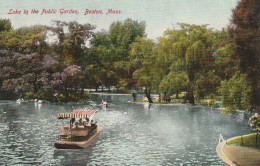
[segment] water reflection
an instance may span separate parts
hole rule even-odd
[[[251,129],[246,125],[248,118],[247,114],[239,113],[232,115],[221,115],[218,110],[196,106],[180,105],[182,104],[163,105],[144,103],[136,103],[126,102],[131,100],[131,96],[107,95],[105,101],[109,101],[109,107],[105,109],[100,108],[101,97],[95,96],[96,102],[91,101],[87,103],[52,104],[44,103],[42,105],[31,103],[27,103],[17,104],[13,101],[0,102],[0,146],[1,150],[0,157],[1,158],[0,165],[25,165],[29,164],[40,165],[223,165],[216,153],[215,149],[218,142],[218,137],[220,133],[226,138],[249,133]],[[101,132],[96,142],[90,147],[86,149],[76,150],[57,150],[52,146],[57,139],[59,128],[68,123],[68,120],[56,120],[56,114],[62,112],[66,113],[75,108],[84,108],[95,108],[99,110],[95,117],[101,127]]]
[[[42,106],[42,103],[39,103],[35,102],[34,105],[36,110],[40,110]]]
[[[144,108],[146,115],[148,113],[151,106],[151,104],[147,102],[145,103],[143,103]]]

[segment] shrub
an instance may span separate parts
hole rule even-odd
[[[232,108],[248,110],[251,108],[250,99],[251,88],[250,87],[245,74],[240,74],[238,71],[231,79],[227,80],[221,82],[221,86],[219,89],[220,95],[221,93],[221,98],[223,106],[228,107],[232,107]]]
[[[229,108],[225,108],[221,110],[221,113],[224,114],[231,114],[236,113],[236,109],[231,107],[227,107]]]

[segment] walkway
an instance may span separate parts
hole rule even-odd
[[[232,145],[228,145],[227,146],[226,141],[224,141],[217,146],[217,152],[220,158],[227,164],[231,166],[260,166],[260,150],[252,148],[240,146]]]
[[[230,145],[224,145],[224,146],[223,150],[227,157],[235,164],[241,166],[260,166],[260,150],[252,148],[240,146]]]

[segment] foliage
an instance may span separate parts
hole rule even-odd
[[[2,52],[4,57],[0,62],[0,73],[4,73],[0,77],[0,83],[2,90],[11,90],[17,92],[28,91],[32,91],[36,92],[42,88],[48,88],[50,79],[50,75],[53,71],[58,62],[50,55],[41,55],[37,53],[27,54],[14,54],[10,52]]]
[[[259,84],[260,66],[260,61],[259,46],[260,42],[259,38],[260,30],[260,12],[259,14],[260,6],[260,1],[256,0],[240,0],[237,6],[233,11],[232,22],[229,32],[234,41],[237,46],[235,52],[237,56],[238,56],[240,60],[240,64],[241,72],[247,74],[248,79],[252,91],[251,95],[250,102],[252,109],[260,109],[259,99],[260,101],[260,89],[258,85]]]
[[[88,23],[89,24],[79,24],[79,23],[75,21],[67,22],[57,21],[53,21],[54,25],[54,26],[48,28],[48,30],[54,33],[54,34],[58,39],[56,43],[52,44],[53,49],[57,56],[61,58],[66,64],[70,65],[74,63],[74,64],[79,65],[83,65],[82,63],[84,52],[86,48],[86,44],[87,40],[91,37],[95,28],[94,26]]]
[[[260,143],[259,145],[260,139],[260,137],[256,135],[259,133],[254,133],[252,134],[246,135],[232,139],[232,140],[227,142],[228,145],[234,144],[240,146],[244,146],[248,147],[257,148],[259,149],[260,147]]]
[[[176,95],[176,99],[178,99],[180,97],[178,96],[180,92],[186,90],[188,78],[187,79],[186,75],[180,74],[176,74],[171,72],[166,76],[164,77],[160,83],[159,88],[160,92],[164,94],[164,96],[170,96],[175,93]]]
[[[90,49],[92,50],[91,54],[98,58],[95,60],[99,63],[93,64],[96,68],[101,68],[103,72],[97,73],[99,79],[97,80],[100,84],[105,85],[116,85],[123,86],[123,88],[128,89],[132,87],[136,83],[133,79],[133,74],[136,69],[136,65],[133,63],[131,63],[131,44],[136,41],[136,38],[140,37],[144,37],[145,29],[145,23],[130,19],[127,19],[123,21],[116,21],[111,24],[108,32],[103,31],[96,33],[91,41],[92,48]],[[141,40],[143,38],[138,38]]]
[[[249,118],[249,119],[251,123],[251,127],[256,128],[254,129],[259,130],[260,128],[260,118],[258,114],[256,112],[256,114]]]
[[[49,27],[41,25],[13,29],[10,20],[0,19],[0,90],[2,94],[10,93],[19,95],[29,92],[28,96],[47,99],[53,101],[74,101],[81,99],[77,96],[84,95],[85,88],[97,88],[101,86],[114,86],[118,87],[117,91],[126,92],[133,88],[142,88],[149,102],[153,102],[151,93],[159,93],[159,99],[169,100],[174,93],[178,99],[180,92],[185,92],[185,99],[193,104],[201,99],[210,97],[213,106],[217,95],[221,95],[224,106],[234,109],[247,109],[256,108],[260,95],[258,80],[260,73],[258,49],[259,19],[258,9],[260,4],[258,1],[241,0],[233,13],[232,25],[226,30],[217,31],[209,28],[205,25],[195,25],[179,23],[176,28],[166,30],[163,36],[159,38],[157,42],[146,38],[145,31],[145,22],[129,19],[113,22],[107,31],[104,30],[94,33],[95,26],[87,23],[81,24],[75,21],[71,22],[53,21],[53,26]],[[49,43],[48,36],[55,41]],[[54,99],[52,93],[57,94]],[[242,10],[246,8],[251,10]]]
[[[9,31],[13,28],[12,27],[11,23],[9,19],[0,19],[0,33],[5,31]]]
[[[247,80],[245,74],[240,74],[242,73],[237,72],[231,79],[227,80],[221,82],[221,85],[219,89],[219,93],[221,94],[221,99],[224,107],[230,107],[238,109],[250,110],[250,96],[251,90]]]
[[[224,114],[231,114],[236,113],[236,109],[233,107],[226,107],[228,108],[221,109],[221,113]]]
[[[29,54],[37,52],[40,54],[44,54],[46,51],[47,44],[45,40],[46,34],[46,26],[38,25],[33,25],[35,26],[27,27],[22,27],[18,29],[8,31],[2,34],[1,37],[0,44],[2,48],[10,50],[24,54]]]
[[[211,64],[214,64],[213,52],[216,50],[222,41],[223,33],[216,31],[207,28],[207,25],[193,25],[182,23],[178,23],[179,28],[173,29],[169,29],[165,31],[164,36],[159,39],[159,45],[157,51],[157,63],[159,67],[161,79],[162,79],[171,72],[171,77],[175,77],[174,74],[175,74],[177,78],[179,74],[184,75],[187,79],[186,87],[187,95],[187,99],[189,103],[194,104],[195,100],[194,96],[195,94],[204,96],[213,92],[217,88],[213,88],[209,93],[205,93],[214,85],[210,84],[205,84],[215,81],[217,78],[213,76],[214,72]],[[200,87],[203,87],[204,91],[197,91],[203,88]],[[165,84],[165,80],[161,83]],[[204,76],[209,75],[208,78]],[[212,75],[215,79],[212,79]],[[206,86],[201,86],[202,84]]]

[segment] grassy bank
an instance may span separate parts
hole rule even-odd
[[[250,147],[260,149],[260,131],[257,136],[257,133],[255,133],[239,137],[236,138],[232,140],[227,142],[228,145],[234,144],[236,145]]]

